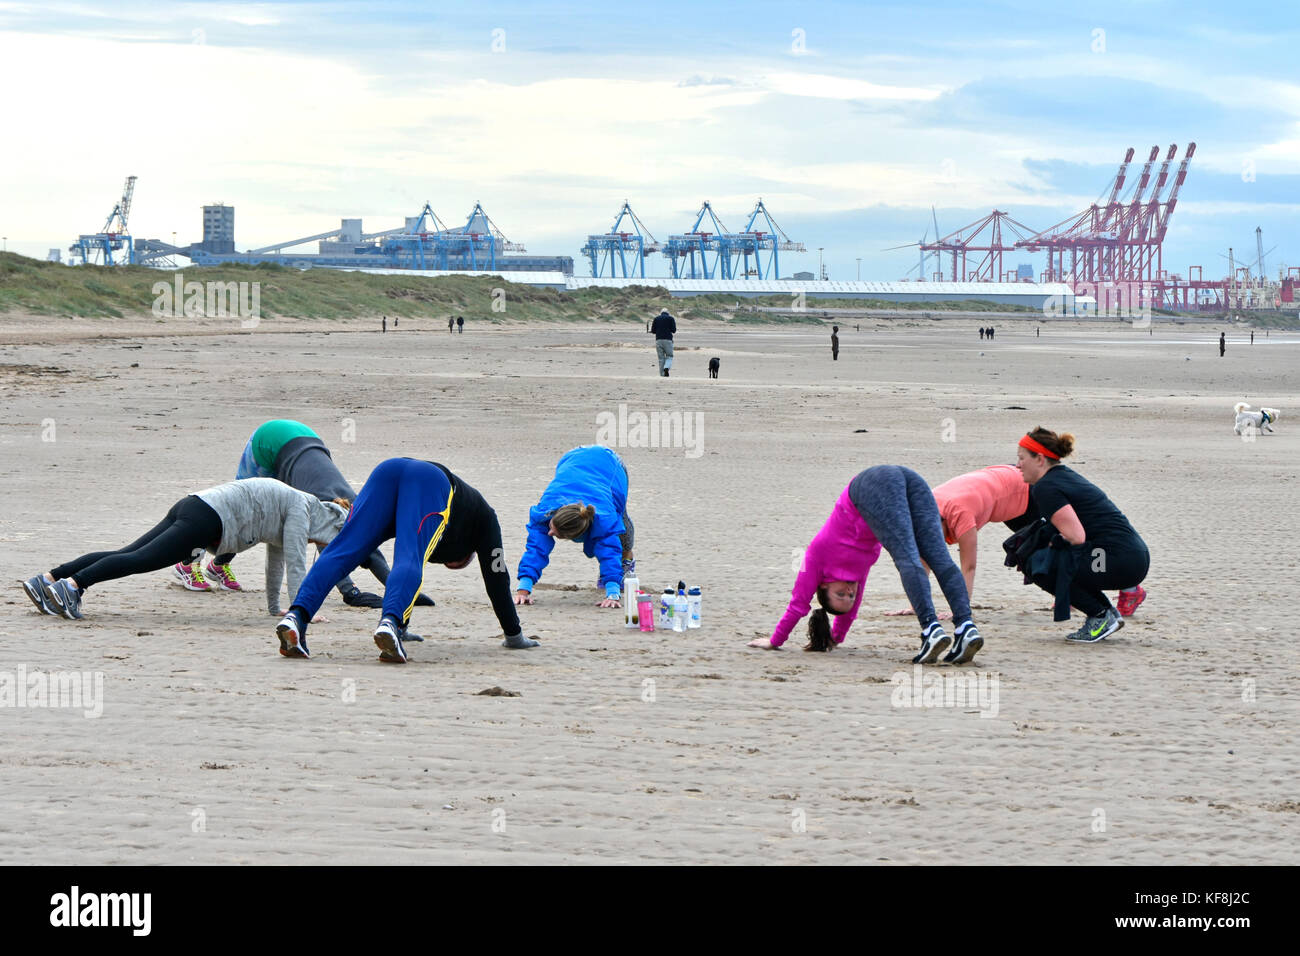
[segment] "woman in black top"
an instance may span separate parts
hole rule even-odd
[[[1058,584],[1068,580],[1069,603],[1087,616],[1084,626],[1066,639],[1087,644],[1102,640],[1122,628],[1123,620],[1104,593],[1105,589],[1136,589],[1148,573],[1150,558],[1148,547],[1123,514],[1099,488],[1059,461],[1073,451],[1074,439],[1070,433],[1058,435],[1039,426],[1019,441],[1017,464],[1025,481],[1031,486],[1031,499],[1038,512],[1047,517],[1058,533],[1052,540],[1053,563],[1032,576],[1035,583],[1049,592],[1058,593]]]

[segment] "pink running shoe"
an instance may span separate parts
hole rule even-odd
[[[1118,597],[1117,607],[1121,615],[1125,617],[1132,615],[1145,599],[1147,593],[1140,585],[1130,591],[1121,591]]]
[[[210,591],[211,587],[204,578],[201,569],[196,565],[187,565],[183,563],[178,563],[173,566],[173,571],[176,579],[175,583],[188,590],[195,591]]]
[[[229,564],[218,565],[213,562],[209,562],[206,567],[207,575],[218,588],[234,591],[241,591],[242,587],[234,577]]]

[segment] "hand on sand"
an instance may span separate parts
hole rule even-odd
[[[517,605],[531,605],[534,603],[532,595],[530,591],[517,590],[514,597],[514,603]]]
[[[311,623],[328,623],[329,619],[321,614],[316,614],[312,619]]]
[[[776,650],[777,648],[772,645],[770,637],[761,637],[747,643],[747,646],[771,650]]]
[[[606,598],[597,605],[602,608],[620,608],[622,605],[620,599]]]

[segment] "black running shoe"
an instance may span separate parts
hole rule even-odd
[[[406,663],[408,659],[403,644],[403,628],[399,620],[394,615],[384,615],[374,633],[374,640],[380,651],[380,659],[387,662],[398,663]]]
[[[911,660],[915,664],[924,664],[933,663],[947,648],[951,642],[950,638],[938,622],[934,622],[923,632],[920,652]]]
[[[984,640],[973,623],[968,623],[956,631],[956,637],[952,648],[943,659],[945,663],[957,665],[969,663],[983,646]]]
[[[1068,636],[1066,640],[1076,643],[1094,643],[1099,642],[1112,635],[1124,626],[1123,618],[1113,609],[1108,608],[1102,616],[1088,617],[1084,625],[1077,631]]]

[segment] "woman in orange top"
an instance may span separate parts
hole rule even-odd
[[[990,522],[1004,522],[1013,532],[1031,522],[1029,489],[1016,465],[995,465],[956,477],[936,487],[933,491],[940,514],[943,533],[947,544],[957,544],[960,568],[969,596],[973,597],[977,552],[977,532]],[[896,616],[914,613],[910,608],[889,613]]]

